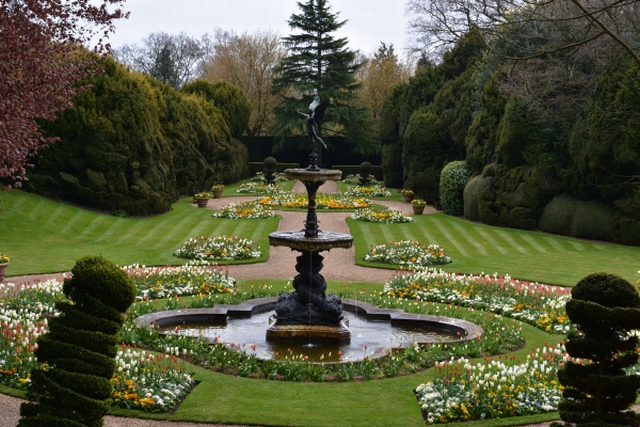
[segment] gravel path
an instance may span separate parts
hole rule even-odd
[[[322,273],[326,280],[384,282],[389,281],[395,272],[391,270],[361,267],[355,265],[355,248],[346,249],[336,249],[323,254],[324,258]],[[271,247],[268,260],[264,263],[229,266],[229,275],[237,279],[279,279],[288,280],[297,274],[294,268],[298,253],[284,247]],[[214,424],[160,421],[106,416],[104,427],[228,427],[222,424]],[[15,427],[19,419],[19,405],[24,400],[0,394],[0,427]],[[350,213],[338,213],[318,212],[318,219],[322,230],[344,233],[350,233],[345,219]],[[278,231],[304,229],[303,221],[307,215],[303,212],[282,211]],[[51,278],[62,278],[66,273],[12,277],[7,277],[4,282],[20,284],[47,280]],[[256,199],[255,197],[241,196],[210,200],[207,208],[215,209],[230,203]],[[407,203],[386,201],[375,202],[407,212],[412,213],[411,205]],[[328,181],[319,190],[328,193],[337,192],[337,183]],[[292,191],[304,192],[304,186],[298,181]],[[548,427],[551,423],[540,423],[528,427]],[[436,212],[432,207],[426,207],[424,214]]]

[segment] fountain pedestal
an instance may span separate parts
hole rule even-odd
[[[326,282],[320,271],[323,267],[323,257],[320,252],[336,248],[351,248],[353,241],[353,236],[346,234],[320,231],[316,210],[316,196],[318,188],[328,180],[338,181],[342,171],[321,169],[288,169],[283,172],[287,178],[301,180],[307,189],[308,207],[305,228],[301,230],[274,232],[269,235],[270,246],[285,246],[302,253],[296,258],[297,262],[295,268],[298,273],[293,280],[294,293],[284,293],[278,300],[276,306],[276,321],[267,331],[267,340],[294,339],[329,340],[343,342],[349,342],[350,331],[342,321],[342,302],[336,294],[326,295]]]

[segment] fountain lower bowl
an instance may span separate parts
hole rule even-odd
[[[397,341],[384,345],[379,343],[376,347],[369,345],[368,351],[365,343],[363,354],[355,354],[351,360],[364,356],[372,358],[387,356],[391,348],[404,347],[415,343],[419,344],[434,343],[456,343],[478,339],[484,332],[478,325],[464,320],[440,316],[410,314],[398,309],[382,309],[369,303],[348,299],[342,299],[344,312],[352,313],[349,317],[352,324],[360,317],[371,324],[369,328],[377,328],[376,324],[388,323],[393,327],[405,328],[409,330],[427,329],[437,332],[437,338],[430,341],[422,341],[421,335],[408,333],[405,341]],[[135,321],[140,328],[154,325],[159,328],[179,327],[184,329],[185,325],[204,324],[225,324],[232,319],[252,319],[252,316],[264,316],[275,309],[277,297],[269,297],[249,300],[237,305],[218,304],[212,308],[202,309],[184,309],[157,312],[138,317]],[[281,358],[298,340],[293,338],[289,340],[276,339]],[[317,356],[325,356],[332,351],[321,344],[322,339],[312,339],[306,347],[319,347]],[[340,351],[333,349],[333,361],[350,361],[346,350]],[[226,344],[232,349],[239,350],[243,349],[238,343],[242,343],[245,337],[238,337],[232,342],[227,340]],[[256,357],[263,359],[277,358],[278,349],[274,347],[271,354],[257,352]],[[200,338],[213,344],[219,341],[213,337],[200,336]],[[273,340],[264,339],[268,328],[263,327],[261,338],[266,343]],[[375,334],[378,339],[386,334],[381,332]],[[345,355],[336,359],[337,354]]]

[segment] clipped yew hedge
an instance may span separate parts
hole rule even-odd
[[[89,79],[92,88],[81,93],[74,100],[74,106],[61,113],[57,121],[42,125],[47,136],[59,136],[61,140],[39,154],[34,161],[35,167],[28,175],[28,189],[40,194],[63,199],[80,205],[111,212],[142,215],[166,212],[174,201],[195,191],[210,188],[214,182],[232,183],[248,175],[246,147],[232,138],[231,131],[219,107],[202,96],[177,92],[169,85],[139,73],[130,71],[110,58],[100,59],[104,72]]]

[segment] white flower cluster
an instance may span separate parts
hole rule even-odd
[[[400,273],[384,286],[384,292],[390,295],[395,295],[409,284],[418,285],[411,297],[419,300],[454,304],[497,313],[533,324],[553,333],[568,333],[572,327],[564,308],[566,303],[570,298],[570,293],[561,291],[548,285],[516,280],[508,276],[503,277],[484,275],[460,275],[433,269]]]
[[[426,412],[429,423],[442,423],[460,420],[488,419],[555,411],[561,399],[561,392],[557,377],[558,366],[569,359],[563,345],[559,344],[555,347],[538,348],[529,355],[526,362],[514,365],[509,365],[500,360],[492,360],[486,363],[473,364],[463,358],[456,361],[441,362],[436,365],[436,369],[456,372],[455,379],[450,380],[448,374],[418,386],[415,390],[422,410]]]
[[[137,299],[141,300],[191,295],[200,293],[207,294],[212,293],[229,292],[235,288],[235,280],[214,266],[188,264],[181,266],[148,267],[135,264],[128,266],[122,267],[135,282],[138,292]]]
[[[176,361],[168,355],[161,356],[127,348],[118,352],[115,359],[117,368],[113,382],[116,396],[121,385],[129,381],[133,382],[126,388],[137,392],[139,399],[149,398],[153,399],[154,404],[165,409],[174,406],[180,396],[185,392],[192,388],[195,382],[190,375],[170,365]]]
[[[416,241],[403,240],[403,241],[381,244],[374,247],[364,256],[365,261],[385,263],[406,266],[411,270],[421,269],[436,264],[446,264],[452,261],[445,253],[444,249],[437,245],[430,245],[426,246]]]

